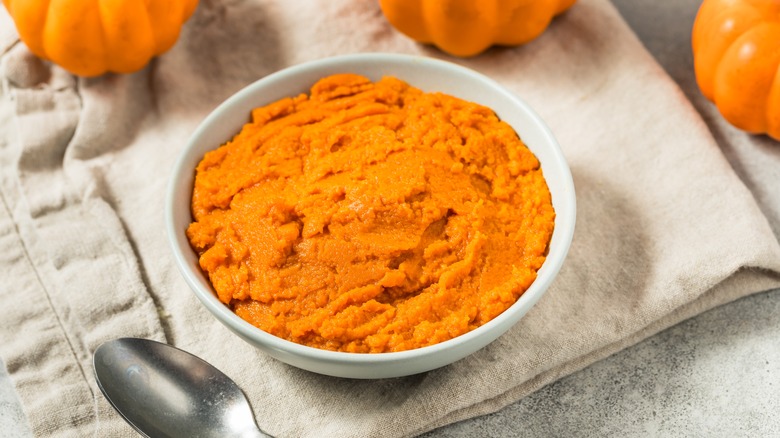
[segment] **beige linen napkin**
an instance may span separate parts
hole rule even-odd
[[[731,169],[702,121],[676,86],[646,52],[607,0],[581,0],[539,39],[521,48],[495,49],[469,60],[452,59],[399,35],[386,22],[374,0],[202,1],[175,47],[139,73],[80,80],[31,56],[9,28],[12,24],[4,10],[0,12],[3,87],[0,101],[0,262],[4,278],[0,290],[0,352],[14,381],[36,436],[133,436],[132,430],[115,414],[95,387],[90,354],[102,341],[126,335],[164,340],[207,359],[237,381],[250,398],[260,426],[275,436],[411,436],[447,423],[494,411],[557,379],[693,315],[745,295],[780,286],[780,245],[753,197]],[[174,268],[163,229],[163,195],[174,160],[199,121],[222,100],[245,85],[285,66],[331,55],[368,51],[404,52],[449,59],[489,75],[527,100],[550,125],[571,165],[578,197],[577,227],[570,255],[551,289],[517,326],[486,348],[450,366],[412,377],[374,381],[361,381],[320,376],[277,362],[234,337],[202,308]]]

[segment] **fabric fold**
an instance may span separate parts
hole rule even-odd
[[[3,178],[1,187],[4,227],[2,247],[11,258],[3,265],[9,275],[0,298],[5,302],[2,329],[3,338],[11,340],[0,347],[9,372],[14,375],[21,398],[27,402],[32,430],[37,435],[72,436],[73,431],[62,425],[90,431],[110,409],[102,396],[98,397],[92,369],[92,352],[103,342],[119,334],[165,340],[154,303],[139,275],[137,260],[120,220],[99,189],[100,181],[87,169],[71,170],[66,157],[77,147],[73,145],[81,121],[82,103],[72,79],[69,85],[11,89],[2,95],[3,126],[2,159]],[[26,59],[20,44],[5,56]],[[14,65],[12,58],[6,66],[6,72]],[[117,418],[103,424],[114,422],[124,427]]]

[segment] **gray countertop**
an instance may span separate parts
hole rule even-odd
[[[709,436],[780,436],[780,366],[780,289],[754,295],[699,315],[580,371],[564,378],[495,413],[447,426],[424,435],[428,437],[521,436]],[[650,51],[698,108],[705,104],[696,93],[690,50],[690,31],[700,0],[612,0]],[[0,362],[0,430],[3,437],[16,438],[32,436],[4,366]]]
[[[763,437],[780,436],[780,420],[777,415],[780,408],[780,351],[777,347],[780,336],[780,289],[751,296],[702,314],[552,384],[496,413],[447,426],[423,436],[427,438],[442,437],[460,438],[484,436],[499,437],[599,437],[603,436],[638,437],[652,436],[675,437]]]

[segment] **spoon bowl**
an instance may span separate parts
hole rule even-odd
[[[120,338],[103,343],[96,350],[93,357],[94,370],[98,386],[109,402],[125,420],[144,437],[269,437],[256,426],[253,413],[245,396],[236,383],[212,365],[189,353],[169,345],[151,340],[134,338]]]

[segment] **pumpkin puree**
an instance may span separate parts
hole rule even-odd
[[[221,301],[247,321],[269,333],[294,342],[322,349],[350,352],[389,352],[418,348],[454,338],[489,321],[511,306],[533,281],[545,258],[556,214],[538,161],[509,125],[499,120],[491,109],[440,93],[425,93],[391,76],[374,83],[359,75],[341,74],[320,79],[311,89],[312,94],[283,99],[252,111],[251,119],[233,139],[205,156],[197,167],[192,203],[193,222],[186,232]]]

